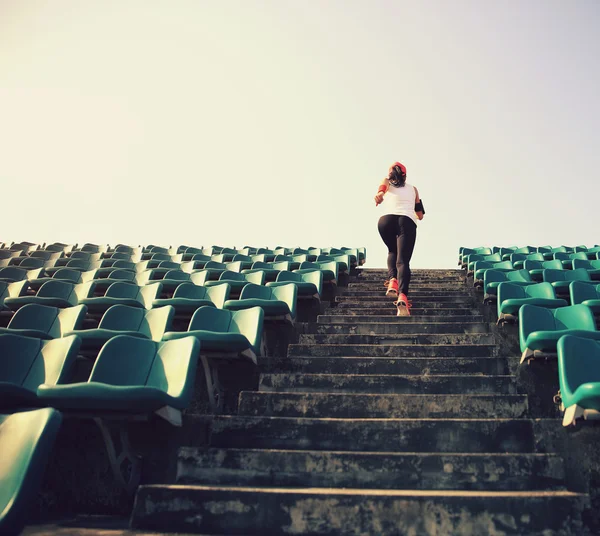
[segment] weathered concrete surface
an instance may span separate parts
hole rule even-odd
[[[480,314],[479,310],[474,306],[471,308],[466,308],[440,307],[436,308],[426,307],[415,307],[411,308],[411,313],[414,317],[433,316],[453,316],[473,315]],[[373,308],[365,307],[357,308],[335,307],[330,308],[325,311],[325,315],[335,315],[339,314],[348,315],[358,315],[363,316],[367,315],[382,316],[396,316],[397,310],[395,306],[391,305],[387,307],[377,307]]]
[[[288,346],[288,356],[309,356],[324,357],[347,356],[382,357],[478,357],[495,356],[497,346],[489,344],[452,344],[448,345],[436,344],[407,345],[389,344],[372,345],[368,344],[323,344],[315,345],[293,344]]]
[[[447,323],[437,322],[405,323],[401,324],[397,323],[379,323],[356,322],[344,324],[308,324],[303,334],[359,334],[368,335],[391,334],[429,334],[436,333],[441,334],[470,333],[489,333],[489,324],[481,322]]]
[[[389,344],[416,345],[458,345],[462,344],[479,345],[494,345],[494,335],[487,333],[457,334],[439,333],[430,334],[428,333],[414,333],[410,334],[404,333],[370,335],[364,334],[337,334],[303,334],[299,336],[298,343],[304,345],[323,345],[327,344],[362,345],[385,345]]]
[[[481,314],[453,315],[439,316],[441,315],[429,316],[423,315],[417,316],[397,317],[394,310],[383,315],[368,315],[360,314],[360,311],[355,311],[351,315],[348,311],[343,316],[340,311],[335,314],[320,315],[317,319],[317,324],[331,324],[364,322],[365,323],[391,323],[401,329],[405,324],[430,322],[435,323],[446,323],[483,322],[484,318]],[[329,312],[333,311],[330,308]]]
[[[443,375],[439,374],[423,375],[401,375],[393,374],[377,375],[355,374],[334,375],[328,374],[261,374],[259,382],[259,390],[265,392],[312,392],[394,394],[474,394],[492,393],[503,394],[516,394],[516,384],[512,376],[486,376],[479,374]]]
[[[320,419],[270,417],[218,416],[208,421],[210,445],[221,447],[367,451],[431,452],[534,452],[533,421],[526,419]]]
[[[452,418],[459,414],[466,418],[524,418],[527,414],[527,398],[523,395],[473,394],[378,394],[358,394],[353,393],[311,392],[244,392],[240,394],[239,415],[321,418]]]
[[[361,535],[367,534],[432,535],[448,534],[467,535],[483,534],[493,536],[513,534],[548,535],[547,526],[553,526],[556,534],[573,535],[582,533],[581,514],[587,497],[564,491],[516,492],[467,491],[361,490],[330,488],[260,488],[193,486],[180,487],[144,486],[138,492],[133,519],[134,527],[170,530],[174,529],[210,533],[243,534],[332,534]]]
[[[398,374],[402,375],[417,374],[454,374],[463,373],[470,374],[503,375],[509,374],[507,358],[493,357],[471,357],[467,358],[421,357],[394,358],[374,357],[305,357],[297,356],[276,358],[263,363],[261,367],[261,372],[286,372],[312,374]]]
[[[180,450],[178,460],[177,484],[306,487],[339,487],[381,489],[450,489],[499,491],[564,489],[565,483],[564,465],[561,458],[553,454],[489,454],[465,454],[322,451],[258,449],[206,449],[187,447]]]

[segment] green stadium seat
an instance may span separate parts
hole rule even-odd
[[[32,410],[0,414],[0,451],[2,455],[0,468],[0,535],[13,536],[20,534],[26,524],[30,522],[33,511],[36,507],[43,476],[55,442],[62,420],[61,413],[51,408],[41,408]]]
[[[550,283],[555,290],[556,294],[559,295],[564,296],[569,294],[569,286],[572,281],[579,281],[586,282],[589,284],[597,284],[592,281],[588,271],[580,267],[580,269],[570,270],[560,270],[544,269],[542,274],[544,282]]]
[[[292,282],[298,287],[298,299],[304,299],[308,298],[320,300],[323,284],[323,273],[319,270],[313,270],[302,273],[285,271],[279,273],[275,282],[269,282],[266,286],[272,288],[282,286]]]
[[[498,289],[499,284],[503,282],[510,282],[516,285],[524,286],[534,284],[527,270],[500,271],[492,269],[484,271],[484,304],[496,302]],[[502,261],[506,263],[511,261]]]
[[[75,284],[67,281],[57,280],[51,280],[46,282],[40,287],[35,295],[24,295],[16,297],[5,298],[4,305],[14,311],[27,304],[32,303],[60,308],[65,308],[77,305],[84,302],[82,300],[88,298],[93,295],[95,282],[91,281],[85,283]]]
[[[238,253],[233,257],[233,262],[240,262],[240,268],[241,270],[250,269],[254,261],[251,256]]]
[[[81,340],[80,354],[89,357],[95,357],[107,341],[118,335],[125,335],[147,339],[160,342],[165,332],[170,330],[175,312],[174,308],[170,306],[157,307],[149,310],[123,305],[113,305],[103,314],[97,329],[76,329],[65,334],[78,336]]]
[[[0,281],[3,281],[9,283],[26,280],[34,279],[42,274],[42,269],[38,268],[29,270],[29,269],[12,266],[8,266],[6,267],[0,268]]]
[[[483,261],[496,263],[497,262],[501,262],[502,260],[501,256],[498,254],[484,255],[472,254],[467,257],[467,263],[466,261],[467,269],[467,276],[472,276],[474,271],[475,263],[477,261]]]
[[[262,307],[265,312],[265,318],[270,321],[277,321],[282,320],[287,323],[293,323],[296,316],[297,286],[293,283],[273,288],[249,283],[243,289],[238,300],[227,300],[224,305],[224,308],[231,311],[237,311],[257,306]]]
[[[92,270],[85,272],[83,272],[69,268],[61,268],[53,273],[52,277],[40,277],[29,280],[29,288],[34,291],[36,291],[45,283],[49,281],[55,281],[57,280],[70,282],[74,284],[86,283],[95,279],[97,275],[97,270]]]
[[[540,261],[529,260],[525,260],[523,266],[524,269],[528,271],[530,275],[532,280],[539,282],[543,282],[543,269],[552,269],[563,270],[564,268],[560,260]]]
[[[242,273],[247,274],[252,273],[258,271],[263,271],[265,275],[265,281],[275,281],[277,276],[279,272],[284,271],[289,271],[289,261],[282,261],[280,262],[257,262],[253,263],[252,268],[248,270],[242,270]]]
[[[600,285],[590,285],[589,283],[577,281],[572,281],[569,286],[569,293],[571,304],[582,304],[588,306],[594,315],[600,315]]]
[[[47,276],[52,277],[56,271],[64,268],[68,268],[84,272],[92,270],[98,268],[100,263],[91,263],[87,261],[79,259],[70,259],[65,263],[60,263],[64,259],[60,258],[53,267],[46,267],[44,270],[44,274]]]
[[[554,289],[550,283],[546,282],[523,286],[517,285],[511,282],[501,282],[498,287],[497,309],[498,317],[498,324],[516,321],[521,306],[527,304],[536,305],[541,307],[552,308],[563,307],[568,305],[567,300],[556,298]]]
[[[217,281],[207,281],[202,283],[198,283],[210,288],[210,287],[224,283],[230,284],[230,298],[238,296],[245,285],[249,283],[253,283],[259,285],[265,285],[265,272],[260,270],[247,273],[242,273],[227,271],[223,272]]]
[[[531,253],[524,256],[526,257],[513,261],[513,265],[515,269],[524,269],[524,261],[534,261],[543,262],[544,258],[542,253],[536,252],[538,253]]]
[[[160,342],[119,334],[105,344],[97,357],[88,382],[63,385],[41,384],[37,390],[38,399],[47,405],[69,413],[85,412],[121,414],[125,415],[157,413],[176,425],[181,425],[181,411],[187,407],[191,398],[194,384],[197,361],[200,351],[200,343],[194,336],[166,342]]]
[[[294,270],[299,268],[301,263],[308,260],[307,254],[297,254],[293,255],[277,255],[275,258],[275,262],[289,262],[289,270]]]
[[[162,299],[163,298],[153,300],[153,307],[162,307],[167,305],[172,306],[175,310],[175,314],[178,318],[183,317],[191,317],[198,308],[204,306],[209,306],[219,308],[223,308],[224,304],[229,297],[230,287],[228,283],[219,281],[217,285],[210,287],[201,286],[190,282],[181,283],[175,290],[172,298]]]
[[[32,407],[46,404],[39,401],[37,395],[37,389],[39,385],[45,383],[51,385],[68,381],[70,377],[80,344],[80,340],[75,336],[64,337],[51,340],[46,340],[10,334],[0,334],[0,401],[0,408]]]
[[[568,253],[555,253],[555,260],[560,260],[563,265],[564,269],[569,270],[573,269],[573,261],[577,259],[580,260],[588,260],[587,253],[583,251]]]
[[[82,326],[87,310],[84,305],[79,305],[62,309],[33,303],[30,303],[18,309],[11,319],[6,328],[0,328],[0,334],[11,334],[48,340],[65,336],[68,332],[78,329]]]
[[[559,339],[557,346],[558,358],[558,370],[561,404],[561,408],[564,412],[563,419],[563,426],[567,427],[574,426],[579,418],[596,420],[600,418],[600,345],[596,341],[571,335],[565,335]]]
[[[337,285],[338,277],[338,264],[334,261],[326,261],[322,262],[317,262],[313,263],[309,262],[305,262],[300,265],[300,269],[294,271],[297,273],[301,273],[311,272],[315,270],[320,270],[323,274],[323,283],[326,284]]]
[[[509,261],[494,262],[484,261],[475,261],[474,266],[473,275],[474,281],[473,283],[474,287],[482,287],[484,283],[484,274],[488,269],[492,269],[498,271],[503,271],[507,272],[514,270],[512,263]]]
[[[87,306],[89,315],[95,317],[101,317],[111,306],[120,304],[139,308],[148,309],[152,308],[152,304],[161,291],[162,287],[160,282],[151,283],[143,286],[139,286],[131,283],[122,281],[120,282],[114,282],[107,290],[104,296],[85,297],[78,302]]]
[[[573,259],[573,270],[581,269],[585,269],[589,274],[591,279],[596,281],[600,280],[600,260],[591,260]]]
[[[192,257],[192,259],[181,264],[181,270],[188,273],[193,273],[194,271],[204,269],[207,263],[211,261],[211,257],[205,255],[197,254]]]
[[[349,256],[345,255],[319,255],[316,262],[320,264],[324,262],[336,262],[338,269],[338,274],[345,274],[349,273],[350,268],[351,264],[350,261]]]
[[[523,305],[519,312],[519,334],[520,346],[522,354],[521,363],[532,359],[557,354],[556,345],[561,336],[569,334],[592,339],[600,340],[600,333],[596,329],[594,317],[589,307],[580,304],[550,310],[546,308],[532,305]]]
[[[256,254],[259,255],[263,255],[265,256],[264,260],[258,262],[273,262],[275,258],[276,254],[274,250],[266,248],[258,248]]]

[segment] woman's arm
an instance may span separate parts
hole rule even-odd
[[[416,187],[414,187],[415,193],[416,194],[415,203],[416,204],[420,202],[420,199],[418,191]],[[422,220],[424,216],[424,215],[423,211],[416,211],[417,218],[420,220]]]
[[[380,204],[383,200],[385,192],[389,189],[389,181],[387,177],[383,179],[382,180],[379,186],[378,191],[374,199],[375,199],[376,206]]]

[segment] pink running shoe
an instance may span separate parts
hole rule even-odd
[[[394,303],[397,307],[397,316],[410,316],[410,309],[412,306],[412,304],[404,293],[400,293],[398,300]]]
[[[399,288],[397,279],[393,278],[388,281],[389,282],[387,286],[386,296],[397,296],[398,294],[398,288]]]

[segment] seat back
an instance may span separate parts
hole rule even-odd
[[[202,306],[196,310],[192,316],[188,329],[188,331],[199,330],[203,330],[222,333],[226,333],[230,331],[230,329],[232,318],[232,313],[230,311],[209,306]]]
[[[240,294],[240,299],[263,299],[268,300],[272,299],[272,289],[269,287],[262,286],[251,283],[246,284]]]
[[[82,272],[81,271],[68,268],[62,268],[53,273],[52,279],[59,280],[67,281],[71,282],[75,284],[80,283],[82,279]]]
[[[47,297],[60,298],[66,300],[75,305],[77,300],[75,293],[74,295],[75,284],[67,281],[57,280],[51,279],[42,284],[36,295],[39,297]]]
[[[176,270],[180,270],[180,264],[169,260],[170,261],[161,261],[158,266],[160,268],[170,268]]]
[[[544,260],[543,254],[539,252],[535,252],[537,253],[531,253],[527,255],[525,260],[534,261],[538,261],[543,262]]]
[[[111,284],[106,291],[105,297],[116,298],[120,298],[137,299],[140,287],[134,284],[123,281],[118,281]]]
[[[150,340],[123,335],[119,335],[107,341],[100,351],[90,375],[89,381],[98,382],[121,386],[145,386],[157,351],[158,343]]]
[[[231,323],[228,332],[238,333],[246,337],[253,348],[254,352],[258,355],[260,352],[262,335],[264,326],[264,310],[260,307],[254,307],[243,310],[232,312]]]
[[[41,268],[45,265],[45,261],[42,259],[30,257],[26,257],[28,258],[23,259],[21,263],[18,265],[22,268],[31,269]]]
[[[264,285],[265,281],[266,275],[265,271],[259,270],[251,273],[243,274],[246,281],[259,285]]]
[[[493,269],[502,270],[512,270],[513,268],[513,264],[509,261],[502,261],[500,262],[495,262],[491,263]]]
[[[191,282],[185,282],[178,285],[173,294],[173,298],[200,299],[207,299],[207,292],[208,288],[200,285],[195,284]],[[197,274],[192,274],[193,276]]]
[[[25,269],[13,266],[9,266],[0,268],[0,279],[11,282],[24,280],[27,279],[27,270]]]
[[[235,262],[239,261],[240,262],[249,263],[253,263],[252,259],[253,258],[248,255],[241,254],[237,253],[239,254],[234,255],[233,260]]]
[[[600,285],[592,285],[578,281],[572,281],[569,286],[570,300],[573,305],[581,303],[586,300],[593,300],[600,299]]]
[[[519,336],[521,352],[526,349],[525,343],[527,338],[532,332],[539,331],[554,331],[556,325],[555,318],[550,309],[529,304],[524,304],[519,311]]]
[[[271,269],[280,270],[285,270],[289,271],[290,267],[290,265],[289,261],[277,261],[279,262],[275,262],[271,263],[270,267]]]
[[[146,312],[140,326],[139,331],[154,341],[159,342],[161,341],[165,332],[170,330],[175,312],[175,308],[169,305],[151,309]]]
[[[295,318],[296,314],[296,310],[298,287],[293,283],[288,284],[272,288],[272,299],[279,300],[285,302],[288,306],[290,310],[292,318]]]
[[[559,385],[562,396],[572,396],[578,387],[583,384],[600,382],[600,345],[596,341],[570,335],[565,335],[559,339],[557,346],[558,358],[558,365]]]
[[[560,330],[571,329],[578,329],[583,330],[596,331],[596,326],[594,317],[589,307],[579,304],[569,306],[555,309],[551,312],[555,316],[556,329]]]
[[[206,269],[211,269],[209,268],[216,269],[227,269],[227,267],[225,263],[213,261],[211,260],[206,263],[205,268]]]
[[[138,308],[120,304],[116,304],[108,308],[102,317],[99,324],[98,328],[114,331],[139,331],[144,319],[144,310]]]
[[[158,343],[156,355],[146,382],[147,386],[162,390],[172,397],[178,398],[178,407],[183,408],[189,404],[194,386],[197,361],[200,353],[200,342],[196,337],[190,336],[184,338]]]
[[[554,252],[553,255],[554,260],[570,260],[569,253],[565,251],[556,251],[558,252]]]
[[[220,275],[219,280],[224,281],[222,280],[239,281],[245,281],[246,279],[245,274],[240,273],[228,270],[226,270]]]
[[[516,270],[511,272],[507,272],[507,281],[518,282],[528,282],[532,281],[531,277],[529,273],[525,268],[520,270]]]
[[[231,286],[227,283],[218,283],[208,288],[207,293],[207,297],[214,303],[217,308],[223,308],[225,300],[229,299],[229,295],[231,290]]]
[[[166,280],[189,281],[190,279],[190,274],[184,272],[180,270],[176,269],[177,270],[169,270],[165,275],[164,279]]]
[[[525,292],[528,297],[537,298],[552,299],[556,298],[554,289],[551,284],[547,282],[540,283],[531,285],[525,287],[521,287]]]
[[[510,260],[513,264],[518,261],[523,261],[527,260],[527,253],[512,253],[510,256]]]
[[[532,260],[526,259],[523,264],[523,268],[528,271],[531,270],[538,269],[542,269],[543,267],[543,262],[545,261],[536,260]]]
[[[550,283],[558,281],[562,281],[566,280],[566,270],[544,269],[542,273],[543,275],[543,281]]]
[[[130,270],[122,269],[116,268],[118,269],[112,270],[109,274],[108,278],[115,280],[130,281],[134,281],[135,277],[136,277],[136,273]]]
[[[242,263],[239,261],[233,261],[235,262],[230,262],[225,265],[226,269],[229,271],[237,272],[241,272],[242,268]]]
[[[60,337],[60,332],[57,325],[53,333],[51,333],[53,327],[56,323],[60,309],[53,307],[46,306],[38,304],[26,304],[15,312],[8,325],[8,329],[28,329],[41,331],[47,333],[53,337]]]
[[[272,267],[270,263],[259,261],[257,261],[252,264],[252,268],[253,270],[258,269],[269,269]]]
[[[550,260],[548,261],[544,261],[542,264],[542,269],[564,270],[564,266],[560,260]]]
[[[589,273],[586,269],[582,268],[570,270],[565,270],[565,281],[592,281]]]
[[[139,287],[139,293],[136,299],[143,304],[146,309],[151,309],[154,300],[158,298],[162,290],[163,286],[160,282],[156,282]]]
[[[580,250],[569,254],[569,258],[572,260],[588,260],[588,257],[586,251],[588,250]],[[577,247],[576,250],[578,249]]]
[[[278,273],[276,280],[278,282],[302,282],[304,274],[288,271],[282,271]]]

